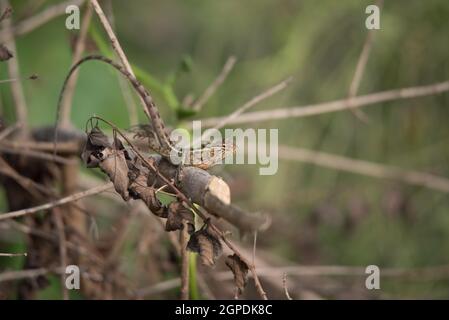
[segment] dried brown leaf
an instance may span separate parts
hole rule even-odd
[[[90,132],[88,135],[88,143],[93,147],[104,147],[102,148],[110,147],[111,145],[108,138],[98,127],[94,127]]]
[[[107,147],[101,153],[99,167],[107,174],[114,185],[115,190],[120,194],[126,202],[129,198],[128,186],[129,184],[128,171],[129,171],[123,150],[118,150]]]
[[[234,276],[234,282],[236,287],[238,291],[238,295],[242,294],[245,286],[246,286],[248,278],[248,271],[249,269],[246,263],[241,260],[236,254],[233,254],[228,256],[225,262],[226,264],[231,270]]]
[[[202,264],[206,266],[213,266],[215,263],[215,258],[213,241],[211,241],[208,237],[203,234],[199,234],[197,237],[198,245],[200,251],[199,251]]]
[[[130,184],[128,189],[130,193],[130,196],[134,199],[141,199],[145,203],[152,213],[159,217],[164,218],[168,218],[168,208],[162,204],[159,200],[156,195],[156,190],[153,186],[149,185],[148,177],[149,173],[149,169],[142,165],[142,160],[136,157],[132,161],[128,161],[129,172],[128,176],[130,180]]]
[[[146,186],[147,179],[146,175],[141,174],[130,183],[129,190],[130,194],[133,199],[141,199],[145,203],[152,213],[159,217],[164,218],[168,218],[168,208],[162,204],[156,195],[156,190],[152,187]]]
[[[168,215],[165,227],[166,231],[170,231],[181,230],[183,226],[183,220],[186,220],[188,223],[189,233],[192,233],[194,226],[193,227],[194,218],[193,214],[191,210],[185,207],[179,202],[175,201],[170,204],[168,208]]]
[[[201,260],[202,264],[208,266],[213,266],[222,253],[222,245],[220,240],[217,234],[211,230],[207,224],[205,227],[198,231],[192,234],[188,243],[187,248],[191,251],[199,253]]]
[[[86,144],[82,153],[81,156],[87,167],[91,168],[99,166],[100,159],[102,156],[102,151],[106,148],[110,148],[111,146],[108,138],[98,127],[94,127],[87,135]]]

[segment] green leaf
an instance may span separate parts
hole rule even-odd
[[[176,109],[177,113],[177,117],[179,120],[183,120],[184,119],[189,118],[197,114],[197,111],[193,110],[194,109],[182,108],[183,107]]]

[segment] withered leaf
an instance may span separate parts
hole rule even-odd
[[[226,264],[231,270],[234,276],[234,282],[238,292],[238,296],[242,294],[245,286],[246,286],[248,278],[248,269],[249,271],[248,265],[244,262],[235,254],[228,256],[225,262]]]
[[[13,55],[9,49],[3,44],[0,44],[0,61],[4,61],[8,60],[13,57]]]
[[[114,185],[115,190],[120,194],[125,201],[129,200],[128,184],[129,186],[128,169],[127,163],[126,161],[123,150],[118,150],[108,147],[103,150],[99,158],[100,160],[99,167],[107,174]]]
[[[109,142],[108,138],[98,127],[94,127],[87,135],[86,144],[81,155],[81,157],[88,168],[98,167],[101,158],[103,157],[102,152],[105,148],[109,148],[112,146]]]
[[[173,201],[168,207],[168,214],[166,223],[165,228],[166,231],[170,231],[181,230],[183,226],[183,220],[185,220],[189,223],[187,224],[189,229],[188,232],[191,233],[194,231],[194,216],[190,209],[184,207],[179,201]]]
[[[111,145],[107,136],[102,132],[100,128],[94,126],[88,135],[88,139],[87,140],[91,147],[102,147],[104,148],[112,146]]]
[[[162,218],[168,218],[168,208],[161,203],[157,197],[155,188],[147,186],[147,175],[143,174],[139,174],[137,177],[133,177],[133,174],[130,174],[131,182],[129,186],[129,190],[130,194],[133,199],[141,199],[147,206],[153,214]]]
[[[222,245],[218,235],[210,229],[209,225],[206,224],[203,228],[196,232],[192,234],[186,247],[191,251],[199,253],[201,260],[202,264],[208,266],[213,266],[222,253]]]

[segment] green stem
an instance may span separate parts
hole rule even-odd
[[[193,300],[198,300],[200,299],[199,292],[197,284],[197,254],[192,252],[188,252],[189,256],[189,283],[190,299]]]

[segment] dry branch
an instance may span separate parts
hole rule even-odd
[[[23,189],[27,191],[36,198],[38,198],[42,195],[48,195],[51,191],[46,187],[25,176],[22,175],[18,172],[6,161],[0,156],[0,174],[8,177],[16,181]]]
[[[42,205],[25,209],[10,212],[6,213],[0,214],[0,221],[8,219],[17,218],[26,215],[35,213],[41,211],[46,210],[69,203],[75,201],[77,201],[83,198],[103,192],[109,190],[113,188],[113,184],[109,181],[108,183],[95,187],[91,189],[68,196],[55,201],[50,202]]]
[[[298,118],[334,112],[391,101],[403,99],[407,99],[433,95],[449,91],[449,81],[435,83],[430,85],[404,88],[400,89],[384,91],[352,98],[316,104],[283,108],[273,110],[250,112],[242,114],[238,117],[227,122],[228,125],[259,122],[280,119],[284,119],[296,117]],[[228,117],[215,117],[202,120],[202,127],[213,127],[224,121]]]
[[[394,180],[435,190],[447,193],[449,192],[449,179],[437,176],[432,174],[416,171],[402,169],[397,167],[384,165],[363,160],[359,160],[322,152],[284,146],[279,146],[279,156],[281,159],[305,162],[325,167],[378,178]]]
[[[15,154],[21,155],[25,157],[29,157],[41,159],[46,160],[52,162],[63,164],[70,164],[76,161],[72,159],[68,159],[64,157],[56,156],[43,152],[32,150],[16,148],[8,146],[2,145],[0,143],[0,152],[4,153]]]
[[[287,285],[287,273],[284,273],[283,276],[283,284],[285,296],[286,296],[288,300],[292,300],[292,299],[289,293]]]
[[[47,274],[51,271],[46,268],[40,268],[38,269],[23,270],[17,271],[8,271],[1,273],[0,274],[0,282],[11,281],[18,280],[26,278],[34,278],[43,275]]]
[[[208,212],[229,222],[243,232],[252,232],[256,230],[263,230],[268,227],[270,221],[267,216],[248,213],[234,205],[231,204],[231,198],[229,186],[220,178],[210,174],[206,171],[199,168],[188,166],[178,168],[167,161],[168,160],[158,158],[157,167],[159,172],[169,179],[173,179],[181,192],[194,202],[205,208]],[[165,185],[164,181],[156,180],[156,188]]]
[[[29,269],[17,271],[7,271],[0,274],[0,282],[13,281],[20,280],[28,278],[34,278],[52,273],[59,274],[65,274],[65,269],[59,268],[38,268],[36,269]],[[104,280],[100,274],[94,274],[86,272],[81,269],[81,275],[88,278],[92,280],[99,281],[99,282]]]
[[[7,137],[11,134],[16,130],[20,128],[21,127],[20,123],[16,122],[16,123],[6,128],[0,132],[0,141],[1,141]]]
[[[27,256],[27,253],[0,253],[0,257],[16,257]]]
[[[25,234],[33,235],[46,240],[56,243],[59,241],[57,233],[48,233],[39,229],[30,227],[24,224],[18,222],[14,220],[10,220],[6,222],[3,222],[0,226],[6,224],[12,228],[16,230]],[[97,255],[83,247],[79,245],[69,241],[67,241],[66,244],[68,249],[76,253],[89,257],[89,259],[96,263],[100,263],[103,261]]]
[[[229,124],[233,123],[242,117],[242,113],[243,113],[260,102],[285,89],[292,80],[291,77],[284,80],[272,87],[266,90],[260,94],[252,98],[243,105],[227,116],[219,118],[213,118],[217,121],[211,125],[207,120],[202,120],[202,125],[208,126],[212,126],[216,129],[220,129]]]
[[[348,94],[348,98],[352,98],[356,96],[364,73],[365,71],[369,56],[372,48],[373,40],[376,30],[373,29],[369,30],[364,43],[363,48],[360,54],[354,74],[349,89]],[[350,108],[351,112],[362,121],[367,123],[368,119],[367,116],[362,110],[355,108]],[[381,8],[383,4],[383,0],[377,0],[376,5]]]
[[[196,111],[200,111],[202,107],[210,98],[222,84],[224,82],[235,65],[236,59],[233,55],[227,59],[227,60],[221,72],[215,80],[209,85],[201,96],[193,103],[191,108]]]

